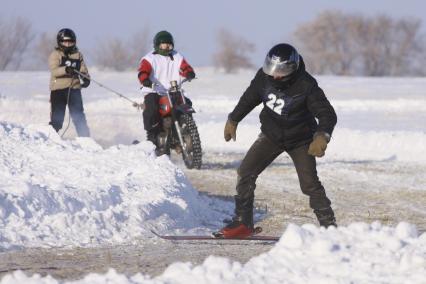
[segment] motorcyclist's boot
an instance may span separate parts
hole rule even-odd
[[[153,129],[152,129],[146,132],[147,134],[147,140],[151,142],[155,145],[157,144],[157,136],[159,132],[159,130],[155,128]]]
[[[159,156],[166,154],[165,146],[166,144],[166,138],[158,128],[154,128],[148,131],[147,132],[147,140],[150,141],[156,146],[155,151],[156,155]]]
[[[157,156],[160,156],[165,154],[169,155],[170,154],[170,150],[168,146],[167,148],[168,136],[166,132],[160,132],[157,136],[156,142],[156,146],[157,146],[155,150]]]

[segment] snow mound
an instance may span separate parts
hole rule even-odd
[[[326,159],[359,161],[362,160],[395,160],[405,162],[426,163],[426,132],[400,131],[363,131],[344,128],[337,128],[334,133],[327,152]]]
[[[201,226],[201,220],[213,219],[220,220],[217,212],[210,210],[206,199],[198,195],[186,179],[182,171],[172,164],[167,157],[156,157],[153,151],[154,146],[147,142],[129,146],[118,145],[104,150],[91,138],[80,138],[70,141],[63,141],[50,126],[32,125],[25,127],[0,121],[0,251],[23,247],[64,246],[81,246],[127,242],[143,237],[151,236],[150,230],[194,229]]]
[[[333,134],[332,140],[328,146],[325,157],[318,161],[342,160],[345,161],[357,161],[374,160],[378,161],[389,160],[394,160],[404,162],[426,163],[426,132],[414,131],[364,131],[345,128],[336,128]],[[256,139],[260,132],[260,125],[252,124],[247,125],[243,124],[237,129],[237,142],[225,142],[222,136],[216,134],[223,132],[223,123],[208,122],[199,126],[198,128],[202,137],[210,137],[203,140],[203,147],[206,151],[223,152],[230,152],[245,153]]]
[[[416,227],[403,221],[395,227],[382,226],[378,221],[371,224],[361,223],[353,223],[346,227],[332,228],[326,230],[307,223],[301,227],[291,224],[287,228],[277,245],[269,252],[251,260],[246,264],[242,274],[253,282],[257,280],[268,279],[268,282],[275,283],[280,279],[285,279],[286,283],[421,283],[426,275],[426,234],[418,235]],[[245,272],[256,269],[259,273],[252,277]]]
[[[174,263],[167,268],[162,275],[154,278],[139,273],[131,277],[127,277],[111,269],[105,274],[89,274],[83,279],[72,283],[224,283],[354,283],[423,283],[426,278],[426,233],[419,236],[415,227],[407,223],[400,223],[395,227],[388,227],[376,222],[371,224],[361,223],[354,223],[346,227],[324,229],[311,225],[298,226],[290,224],[275,247],[267,253],[253,258],[244,265],[237,262],[233,262],[226,258],[210,256],[200,266],[194,266],[190,263]],[[36,275],[28,277],[20,270],[4,277],[0,283],[4,284],[21,282],[30,283],[60,283],[51,277],[43,277]]]

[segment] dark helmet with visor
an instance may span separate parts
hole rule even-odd
[[[282,43],[274,46],[267,54],[262,68],[264,73],[275,78],[279,76],[281,80],[285,80],[290,78],[299,68],[300,57],[296,49],[292,45]]]
[[[160,44],[165,43],[173,45],[174,48],[174,40],[172,34],[167,31],[159,31],[155,36],[153,40],[154,48],[156,52],[162,55],[167,55],[173,50],[164,50],[160,49]]]
[[[75,49],[76,40],[76,36],[74,32],[71,29],[65,28],[59,31],[57,35],[57,44],[60,49],[67,53]],[[67,42],[65,41],[71,42],[75,43],[74,44],[70,46],[66,46],[62,43]]]

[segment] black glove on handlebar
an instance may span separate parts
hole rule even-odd
[[[144,80],[143,79],[142,85],[145,87],[152,88],[152,81],[148,78]]]
[[[195,73],[193,71],[189,71],[186,76],[187,80],[190,81],[195,78]]]

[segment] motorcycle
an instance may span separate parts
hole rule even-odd
[[[192,115],[196,111],[188,104],[184,95],[184,91],[181,87],[183,83],[187,81],[185,78],[179,85],[176,80],[170,82],[170,87],[166,93],[158,93],[162,96],[159,101],[159,111],[162,123],[162,130],[157,138],[158,143],[167,155],[170,155],[170,150],[172,149],[176,151],[176,153],[181,154],[185,164],[188,169],[200,169],[202,164],[202,152],[201,143],[197,127]]]

